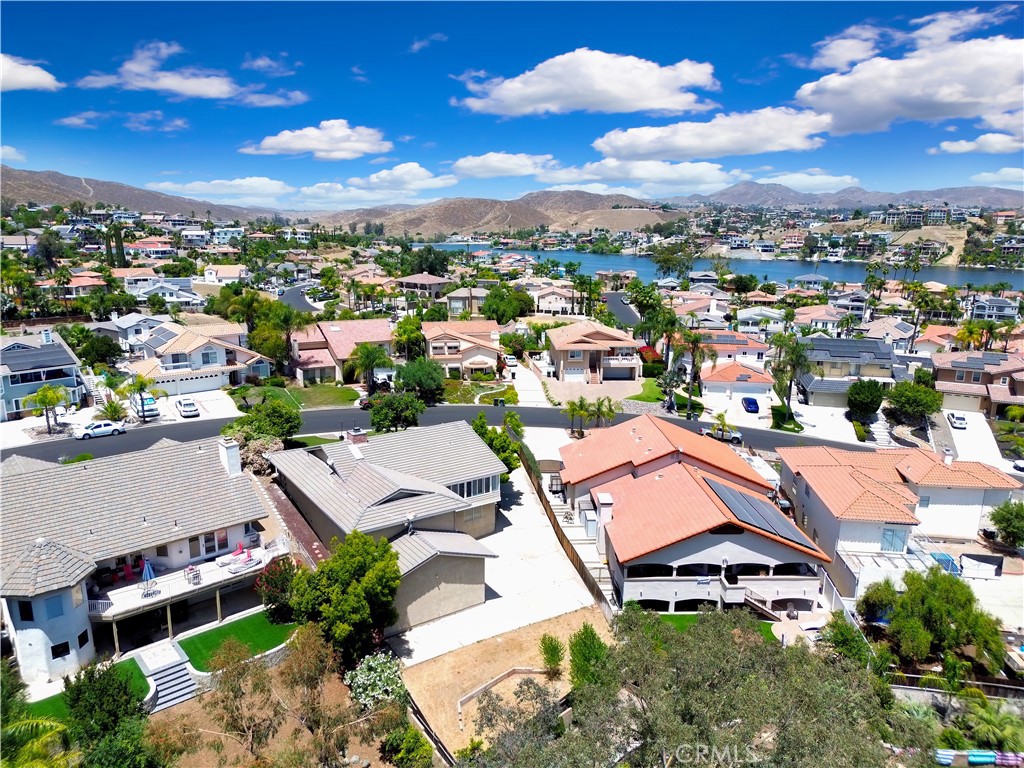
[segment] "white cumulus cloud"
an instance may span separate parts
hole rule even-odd
[[[316,184],[300,188],[295,200],[295,204],[307,207],[322,208],[337,207],[354,208],[399,203],[419,203],[430,202],[430,200],[418,198],[415,190],[371,189],[353,187],[334,182],[321,182]]]
[[[415,192],[420,190],[441,188],[451,186],[457,183],[458,179],[452,175],[435,175],[415,162],[406,162],[398,165],[391,169],[382,170],[364,178],[355,177],[349,178],[347,182],[350,186],[365,189],[398,190]]]
[[[910,24],[919,28],[910,35],[919,47],[940,45],[970,32],[990,27],[1004,22],[1016,15],[1017,9],[1012,4],[1005,4],[989,10],[981,10],[977,8],[954,11],[944,11],[911,20]]]
[[[489,152],[482,155],[461,157],[451,165],[452,171],[461,177],[483,179],[503,177],[531,176],[558,165],[551,154],[533,155],[521,153]]]
[[[239,151],[244,154],[261,155],[290,155],[312,153],[313,157],[320,160],[351,160],[365,155],[390,151],[393,147],[392,142],[384,140],[382,132],[376,129],[362,126],[350,126],[346,119],[322,120],[318,125],[295,130],[285,130],[275,135],[266,137],[257,144],[242,147]]]
[[[284,182],[264,177],[245,177],[232,179],[222,179],[207,181],[196,181],[183,183],[166,181],[146,183],[146,187],[153,190],[173,194],[216,198],[220,202],[243,205],[272,205],[279,204],[282,197],[296,191],[295,187],[290,186]]]
[[[620,158],[682,160],[756,154],[767,152],[813,150],[823,145],[824,139],[815,135],[827,131],[831,124],[831,116],[807,110],[778,107],[743,113],[718,114],[710,122],[682,122],[660,127],[643,127],[613,130],[595,141],[592,146],[604,155]]]
[[[25,154],[14,147],[9,145],[2,145],[0,148],[0,162],[14,162],[16,163],[25,162],[27,158]]]
[[[880,28],[866,24],[852,26],[840,33],[815,44],[815,52],[813,57],[808,61],[797,60],[797,63],[808,68],[838,71],[846,71],[853,65],[876,55],[879,51],[880,40],[885,32]]]
[[[986,186],[991,186],[1015,188],[1019,188],[1024,187],[1024,168],[1004,167],[995,172],[985,172],[976,174],[970,177],[971,181]]]
[[[939,147],[928,149],[928,154],[962,154],[967,153],[1000,154],[1020,153],[1024,148],[1024,142],[1020,137],[1016,137],[1006,134],[991,133],[981,135],[973,140],[945,141],[939,143]]]
[[[703,162],[688,162],[674,163],[648,160],[634,161],[607,158],[579,166],[549,169],[537,174],[536,180],[567,189],[586,189],[595,183],[609,185],[628,183],[632,193],[647,198],[667,195],[712,192],[750,178],[749,174],[740,170],[726,170],[719,164]]]
[[[58,81],[56,77],[32,61],[0,52],[0,91],[29,90],[56,91],[62,88],[66,85]]]
[[[819,169],[809,169],[798,172],[779,173],[770,177],[758,179],[758,183],[781,184],[799,192],[808,193],[819,193],[834,192],[847,187],[858,186],[860,182],[859,178],[849,175],[835,176],[827,174]]]
[[[702,101],[688,89],[717,90],[712,64],[683,60],[666,67],[637,57],[581,48],[544,61],[531,70],[512,78],[488,78],[480,72],[469,72],[460,78],[473,95],[455,103],[460,104],[475,112],[507,116],[562,114],[578,111],[598,113],[620,113],[643,112],[669,114],[704,111],[714,107],[713,103]]]
[[[137,91],[150,90],[169,94],[175,97],[232,100],[247,106],[260,107],[289,106],[306,102],[309,96],[300,91],[279,91],[271,94],[263,93],[263,84],[242,86],[224,72],[197,67],[185,67],[177,69],[164,69],[163,64],[172,57],[185,51],[178,43],[158,41],[137,46],[130,57],[119,67],[116,73],[94,73],[78,80],[76,84],[81,88],[94,89],[113,87]]]

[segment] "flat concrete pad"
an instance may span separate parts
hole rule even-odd
[[[408,667],[487,638],[588,606],[594,602],[589,592],[561,549],[524,470],[520,468],[513,472],[511,481],[503,487],[499,523],[500,531],[479,541],[499,557],[486,560],[487,600],[483,604],[414,628],[389,642]]]

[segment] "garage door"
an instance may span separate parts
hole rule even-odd
[[[586,370],[581,367],[577,368],[568,368],[564,369],[564,381],[586,381]]]
[[[632,379],[635,369],[631,368],[605,368],[603,374],[603,380],[628,380]]]
[[[169,379],[163,382],[157,379],[157,387],[164,390],[171,396],[218,390],[223,385],[227,383],[226,377],[222,373],[205,375],[197,374],[192,377]]]
[[[819,392],[811,394],[811,405],[827,407],[847,407],[847,393]]]
[[[976,412],[982,410],[980,397],[959,394],[945,393],[943,400],[943,409]]]
[[[713,383],[704,383],[703,388],[704,392],[712,394],[728,394],[730,390],[729,385],[725,383],[715,382]]]
[[[738,382],[733,385],[733,391],[738,394],[757,396],[766,396],[770,388],[767,385],[761,384],[742,382]]]

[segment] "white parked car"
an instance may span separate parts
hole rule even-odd
[[[703,427],[699,429],[699,434],[735,444],[741,444],[743,440],[743,436],[740,431],[731,428],[723,431],[720,427]]]
[[[82,426],[73,429],[72,433],[75,439],[89,439],[93,437],[97,437],[109,435],[119,435],[125,433],[125,423],[122,421],[94,421]]]
[[[507,354],[503,356],[506,367],[514,367],[518,365],[517,358],[513,355]]]
[[[200,417],[200,411],[195,401],[191,398],[180,398],[175,404],[178,414],[183,418]]]
[[[1012,466],[1014,471],[1024,473],[1024,459],[1019,459],[1012,462]]]
[[[967,421],[965,415],[958,413],[950,412],[947,417],[952,429],[967,429]]]

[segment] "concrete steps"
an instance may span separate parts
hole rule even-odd
[[[101,407],[106,404],[107,400],[105,393],[105,388],[100,379],[94,375],[90,374],[83,374],[83,379],[93,398],[94,406]]]
[[[887,422],[882,418],[876,418],[870,425],[870,431],[874,439],[876,445],[880,448],[889,448],[897,446],[892,439],[887,426]]]
[[[186,669],[185,661],[160,669],[152,675],[157,689],[154,706],[150,712],[155,713],[175,705],[193,699],[197,694],[196,685]]]

